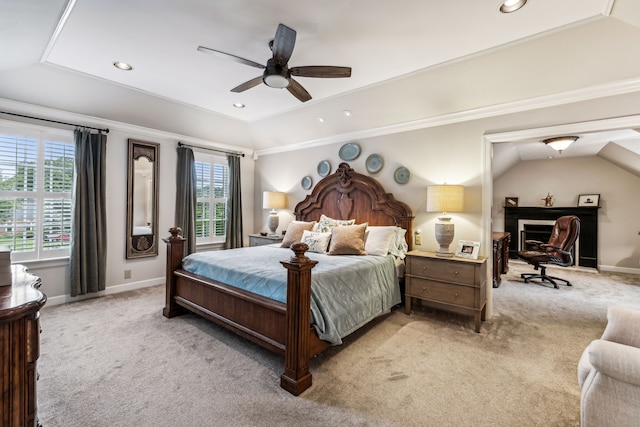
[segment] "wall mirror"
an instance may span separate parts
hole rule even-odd
[[[159,144],[130,139],[128,139],[128,176],[126,258],[133,258],[158,256],[158,189],[159,167]]]

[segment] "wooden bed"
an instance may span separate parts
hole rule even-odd
[[[167,244],[166,289],[166,302],[163,315],[170,318],[189,311],[205,317],[266,348],[284,356],[285,368],[281,378],[281,387],[297,396],[312,385],[312,378],[309,368],[309,359],[328,347],[329,343],[318,338],[315,329],[310,324],[310,299],[311,271],[317,262],[309,259],[303,253],[309,248],[303,243],[292,244],[292,258],[280,262],[287,270],[287,303],[285,304],[181,270],[184,238],[180,235],[180,229],[172,227],[170,237],[164,240]],[[410,250],[412,246],[412,211],[406,204],[398,201],[373,178],[357,173],[346,163],[341,163],[335,173],[319,181],[309,195],[295,207],[294,216],[301,221],[318,221],[321,214],[338,219],[356,219],[357,224],[366,222],[370,225],[394,225],[406,229],[405,237]]]

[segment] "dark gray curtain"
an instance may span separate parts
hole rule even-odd
[[[227,220],[226,237],[226,249],[239,248],[243,246],[242,206],[241,199],[240,157],[235,155],[228,155],[229,174],[229,195],[227,205],[227,212],[228,216]]]
[[[175,226],[180,227],[183,232],[183,236],[187,239],[184,246],[184,256],[196,252],[196,246],[195,224],[196,204],[196,175],[194,155],[192,149],[187,147],[177,147],[178,158],[176,184],[176,191]]]
[[[70,267],[71,296],[83,295],[88,293],[101,291],[105,289],[107,236],[106,231],[106,194],[105,190],[106,178],[106,150],[107,134],[93,133],[86,129],[75,129],[75,163],[76,173],[73,197],[74,209],[73,216]]]

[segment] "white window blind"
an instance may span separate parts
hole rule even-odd
[[[0,126],[0,245],[7,245],[12,248],[12,261],[45,259],[68,256],[71,242],[72,194],[74,175],[74,146],[72,133],[57,130],[47,131],[39,127]]]
[[[229,170],[227,161],[225,157],[202,153],[194,151],[196,174],[196,239],[198,244],[215,243],[226,241],[227,205],[229,182]]]

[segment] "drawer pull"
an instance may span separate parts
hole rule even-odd
[[[458,298],[456,297],[458,297],[458,293],[454,293],[454,297]]]
[[[459,274],[458,271],[455,271],[454,274],[456,276]]]
[[[422,287],[422,290],[425,291],[426,291],[427,288],[426,287]]]

